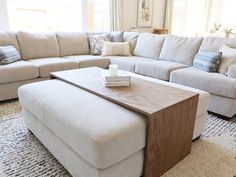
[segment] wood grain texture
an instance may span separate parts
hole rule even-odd
[[[59,79],[91,93],[113,102],[127,108],[142,114],[146,116],[147,126],[146,138],[145,157],[143,176],[146,177],[159,177],[190,153],[194,126],[198,100],[198,94],[189,91],[144,80],[133,77],[131,79],[131,86],[129,87],[107,88],[103,86],[100,75],[102,69],[95,67],[90,68],[56,72],[51,74],[51,77]]]

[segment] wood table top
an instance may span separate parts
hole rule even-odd
[[[51,76],[71,84],[108,100],[125,107],[136,111],[140,113],[148,116],[168,107],[195,96],[199,94],[193,92],[187,91],[183,89],[173,87],[133,77],[131,77],[131,86],[127,87],[118,87],[108,88],[103,85],[100,74],[103,69],[96,67],[91,67],[89,68],[63,71],[51,73]]]

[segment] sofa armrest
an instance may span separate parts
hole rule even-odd
[[[228,77],[233,78],[235,78],[236,80],[236,64],[232,65],[231,65],[228,70],[228,74],[227,72]]]

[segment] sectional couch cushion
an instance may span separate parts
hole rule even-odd
[[[19,31],[18,33],[17,31],[17,36],[19,43],[19,44],[21,51],[22,59],[26,60],[40,58],[59,57],[59,48],[56,36],[54,33],[49,33],[43,32],[45,33],[36,32],[38,33],[32,32],[27,32]]]
[[[236,79],[236,63],[235,65],[231,65],[229,68],[227,73],[228,77]]]
[[[163,80],[168,81],[170,77],[170,73],[175,70],[178,69],[186,67],[189,67],[186,65],[172,62],[164,61],[151,61],[153,62],[138,63],[136,64],[135,69],[135,73],[150,77],[151,77]]]
[[[228,71],[228,69],[232,64],[236,63],[236,48],[232,48],[226,45],[222,47],[221,46],[220,50],[222,53],[222,60],[219,67],[218,72],[222,74],[226,75]]]
[[[5,83],[15,82],[19,81],[23,81],[33,79],[39,77],[39,71],[37,67],[30,63],[25,61],[19,61],[17,62],[2,66],[0,66],[0,84]]]
[[[39,68],[39,73],[40,77],[46,78],[44,77],[50,77],[50,72],[53,72],[67,70],[74,69],[78,68],[78,63],[76,63],[76,62],[61,58],[45,58],[41,59],[36,59],[28,60],[28,62],[32,63],[34,65]]]
[[[204,38],[201,45],[200,50],[203,50],[209,52],[219,52],[220,48],[225,45],[229,45],[231,47],[236,48],[236,38],[228,38],[212,37],[207,37],[205,38]]]
[[[112,166],[143,149],[145,145],[145,138],[146,130],[145,120],[143,116],[104,99],[96,96],[88,92],[79,89],[71,85],[58,80],[52,80],[43,82],[39,84],[32,84],[19,88],[19,94],[21,102],[25,109],[30,111],[42,123],[48,128],[82,158],[96,168],[103,169]]]
[[[138,38],[137,41],[137,43],[134,51],[134,55],[142,57],[150,58],[155,59],[159,59],[162,47],[164,42],[165,36],[163,35],[159,35],[148,33],[141,33]]]
[[[110,63],[110,62],[109,58],[101,57],[101,56],[85,55],[80,55],[76,56],[71,56],[63,57],[69,61],[73,61],[77,63],[78,63],[78,67],[81,68],[91,67],[96,66],[102,68],[108,68],[108,67]]]
[[[137,40],[140,33],[136,32],[124,32],[123,40],[124,42],[129,41],[130,41],[131,49],[132,55],[136,46]]]
[[[194,56],[196,55],[199,50],[202,40],[202,38],[186,37],[182,37],[171,35],[170,35],[166,37],[165,40],[160,56],[160,60],[171,61],[188,65],[192,65],[193,63]]]
[[[234,99],[236,98],[236,84],[235,79],[230,78],[225,76],[218,73],[208,73],[192,67],[181,69],[172,72],[170,78],[170,82],[171,82],[196,88],[206,91],[214,95],[221,96]]]
[[[19,53],[20,51],[20,49],[18,43],[17,38],[15,33],[10,31],[6,31],[4,32],[0,32],[0,46],[11,45],[12,45],[16,48]]]
[[[58,32],[56,33],[57,37],[60,51],[60,56],[81,55],[88,55],[89,53],[89,46],[87,33],[83,32]]]
[[[151,62],[156,60],[148,58],[133,56],[129,57],[113,56],[108,57],[110,58],[110,63],[113,64],[117,64],[119,68],[119,69],[128,71],[133,72],[135,72],[135,68],[136,64],[140,63]]]

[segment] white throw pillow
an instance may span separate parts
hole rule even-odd
[[[102,56],[130,56],[132,55],[131,52],[130,42],[129,41],[125,42],[106,42],[106,40],[103,44],[102,52]]]
[[[232,47],[226,45],[220,48],[220,52],[222,52],[222,58],[221,63],[218,70],[219,73],[226,75],[228,71],[229,66],[236,63],[236,49],[234,48],[230,48]]]

